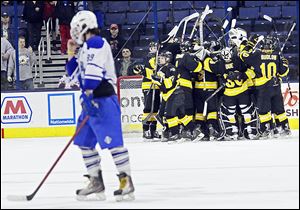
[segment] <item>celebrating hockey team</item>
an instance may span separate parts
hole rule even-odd
[[[288,119],[285,112],[281,86],[282,79],[288,75],[289,70],[288,61],[283,54],[284,43],[280,42],[276,32],[264,36],[259,34],[249,35],[243,28],[235,27],[236,19],[232,20],[230,29],[224,32],[230,21],[226,20],[220,25],[221,36],[217,37],[209,26],[205,26],[212,32],[215,38],[214,40],[203,40],[203,25],[205,17],[212,12],[207,6],[201,14],[195,13],[185,18],[171,31],[166,39],[156,43],[150,42],[148,59],[143,65],[139,64],[134,67],[134,74],[143,75],[142,89],[144,94],[145,104],[143,119],[143,138],[148,141],[176,142],[189,141],[195,142],[217,140],[235,140],[246,139],[253,140],[282,137],[291,135]],[[197,18],[190,36],[185,36],[186,28],[183,28],[182,36],[176,36],[178,28],[187,26],[182,22]],[[163,126],[163,130],[161,136],[157,130],[157,122]],[[266,19],[271,18],[265,15]],[[200,33],[195,33],[198,29]]]

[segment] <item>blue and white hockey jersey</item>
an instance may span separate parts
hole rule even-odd
[[[71,76],[77,67],[80,74],[79,81],[83,90],[88,90],[86,89],[94,90],[94,97],[105,96],[115,94],[116,90],[116,79],[115,67],[110,45],[108,43],[105,39],[99,36],[95,36],[87,40],[79,50],[78,57],[74,57],[67,63],[66,68],[69,75]]]

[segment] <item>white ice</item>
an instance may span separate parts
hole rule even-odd
[[[83,174],[86,173],[79,149],[72,144],[32,201],[15,202],[6,200],[7,195],[29,195],[34,191],[70,138],[30,139],[1,139],[1,208],[39,208],[95,208],[99,209],[108,208],[198,208],[289,208],[299,209],[299,136],[296,131],[290,139],[247,141],[184,143],[172,145],[158,142],[149,143],[141,142],[141,137],[127,137],[125,141],[130,155],[133,179],[136,190],[135,194],[136,200],[131,202],[116,203],[113,197],[113,191],[118,188],[117,172],[115,168],[109,151],[105,150],[101,152],[103,174],[106,187],[107,201],[81,202],[75,200],[75,190],[85,186]]]

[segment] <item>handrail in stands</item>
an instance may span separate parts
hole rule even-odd
[[[39,64],[39,81],[40,79],[38,86],[39,87],[44,87],[45,85],[44,86],[43,75],[43,67],[42,62],[44,54],[44,47],[45,49],[44,39],[45,38],[41,37],[38,47],[38,56],[39,62],[38,60]]]
[[[47,58],[45,62],[48,63],[52,63],[51,54],[51,49],[50,34],[49,24],[50,20],[52,25],[52,18],[50,18],[47,20],[46,29],[46,35],[47,51]]]

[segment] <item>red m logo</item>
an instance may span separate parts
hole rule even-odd
[[[15,106],[14,107],[13,101],[7,101],[5,109],[4,114],[8,114],[10,113],[10,109],[13,114],[17,114],[19,111],[20,109],[21,113],[22,114],[26,114],[26,110],[24,104],[22,100],[18,100]]]

